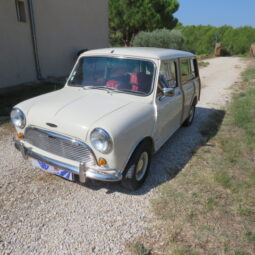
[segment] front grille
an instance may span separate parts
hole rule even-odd
[[[45,151],[61,157],[80,162],[84,162],[90,165],[95,164],[95,159],[89,147],[84,143],[74,139],[67,137],[51,132],[35,128],[27,128],[25,132],[25,141],[34,146]]]

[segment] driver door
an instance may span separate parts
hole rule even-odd
[[[158,83],[158,88],[156,100],[157,113],[156,134],[156,142],[159,147],[180,127],[182,111],[183,103],[183,94],[179,84],[177,72],[177,61],[162,61],[160,69],[160,75],[159,73],[160,80]],[[162,90],[164,88],[174,88],[173,95],[169,96],[163,95]]]

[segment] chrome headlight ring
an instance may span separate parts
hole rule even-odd
[[[12,122],[15,127],[23,129],[25,127],[26,123],[26,118],[24,113],[18,108],[13,108],[10,115],[11,119]]]
[[[96,128],[91,132],[90,137],[90,141],[94,148],[98,151],[104,154],[107,154],[111,152],[113,145],[112,139],[108,132],[101,128]]]

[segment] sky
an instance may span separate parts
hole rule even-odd
[[[255,0],[179,0],[180,6],[178,11],[173,15],[184,25],[200,25],[198,24],[207,25],[219,26],[226,25],[230,25],[234,27],[238,27],[247,25],[255,27]]]

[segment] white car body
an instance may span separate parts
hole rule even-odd
[[[63,89],[36,97],[23,102],[14,107],[23,112],[26,117],[26,123],[24,128],[17,128],[18,134],[25,134],[24,138],[16,140],[16,147],[21,150],[24,156],[35,158],[47,163],[67,170],[80,176],[80,181],[87,177],[98,180],[113,181],[118,181],[122,179],[122,174],[131,156],[138,145],[145,139],[150,139],[153,147],[153,152],[157,151],[182,124],[188,118],[192,104],[196,104],[200,96],[200,80],[196,63],[196,56],[190,53],[174,50],[151,48],[108,48],[110,49],[91,50],[82,54],[79,58],[94,56],[107,56],[119,58],[141,59],[152,61],[155,67],[153,79],[153,89],[151,93],[145,96],[125,93],[113,93],[103,90],[85,90],[81,87],[70,87],[67,83]],[[54,153],[43,150],[33,145],[26,140],[26,132],[29,128],[36,129],[59,135],[87,145],[92,155],[95,159],[95,163],[87,165],[87,162],[80,162],[59,156]],[[160,70],[162,63],[175,62],[177,85],[174,89],[172,96],[158,96],[157,91]],[[90,139],[90,134],[96,128],[101,128],[107,131],[112,138],[113,148],[108,154],[102,153],[93,148]],[[180,62],[183,58],[192,62],[196,69],[196,75],[184,83],[181,80]],[[105,159],[107,163],[103,166],[97,164],[99,158]],[[47,124],[53,123],[52,127]]]

